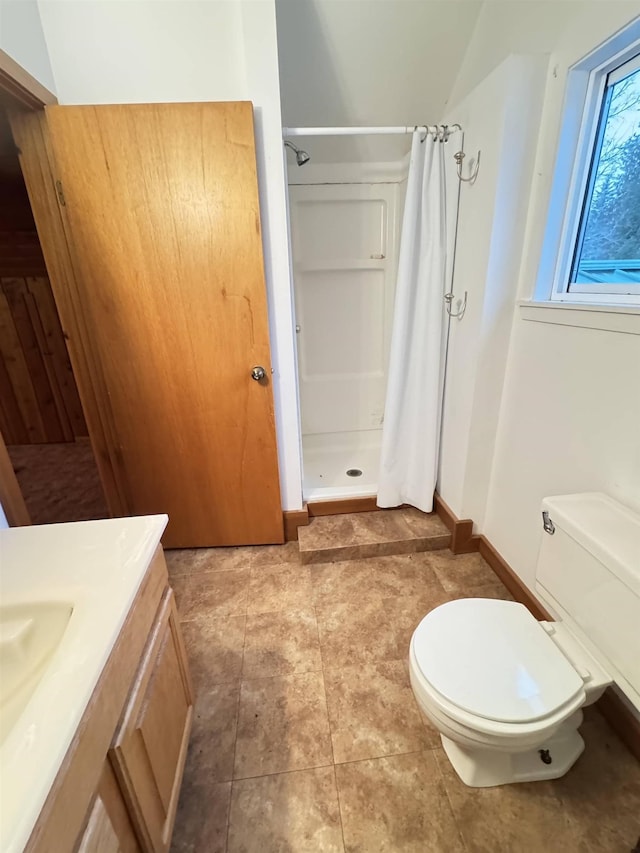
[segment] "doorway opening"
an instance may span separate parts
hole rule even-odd
[[[6,105],[0,105],[0,430],[32,523],[37,524],[86,520],[109,517],[108,510],[62,328],[11,130]]]

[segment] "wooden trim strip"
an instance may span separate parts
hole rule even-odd
[[[609,724],[636,759],[640,762],[640,722],[622,698],[610,686],[597,703],[598,708]]]
[[[26,526],[31,524],[31,520],[6,447],[1,433],[0,435],[0,503],[10,526]]]
[[[283,511],[284,530],[285,542],[298,541],[298,527],[309,525],[309,520],[308,505],[305,504],[302,510]]]
[[[473,521],[470,519],[459,520],[450,508],[436,492],[434,495],[434,510],[452,534],[452,540],[450,548],[454,554],[461,554],[477,552],[479,548],[480,537],[473,534]]]
[[[377,505],[377,496],[369,497],[347,498],[320,501],[314,501],[307,504],[308,512],[310,517],[344,514],[346,513],[367,512],[376,511],[380,509]]]
[[[40,109],[46,105],[58,103],[55,95],[40,83],[21,66],[8,54],[0,49],[0,99],[6,106],[33,109]]]
[[[539,620],[554,621],[552,616],[547,612],[513,570],[486,538],[483,534],[479,539],[479,552],[501,581],[515,599],[526,606],[535,618]]]

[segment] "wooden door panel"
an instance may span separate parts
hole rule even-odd
[[[115,776],[107,758],[103,768],[96,797],[90,811],[88,822],[77,847],[77,853],[140,853],[140,848]]]
[[[167,511],[170,521],[164,541],[168,547],[283,542],[271,379],[258,383],[249,378],[252,366],[262,364],[270,378],[270,360],[251,104],[245,103],[68,107],[51,107],[47,112],[56,162],[62,183],[80,283],[81,306],[98,352],[133,515]]]

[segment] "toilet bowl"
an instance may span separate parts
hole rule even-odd
[[[565,774],[585,748],[578,729],[582,721],[582,708],[596,701],[610,683],[615,682],[640,709],[640,634],[635,627],[640,619],[640,518],[605,496],[592,494],[546,499],[543,505],[546,535],[557,537],[551,545],[544,541],[538,562],[536,588],[542,600],[565,618],[556,622],[538,622],[521,603],[489,599],[459,599],[439,606],[425,616],[412,635],[409,656],[411,686],[419,706],[440,733],[445,752],[462,781],[471,786],[480,787],[556,778]],[[577,515],[579,523],[587,519],[593,536],[601,545],[613,521],[616,543],[600,549],[580,534],[580,523],[572,527]],[[551,510],[555,522],[548,526]],[[595,564],[589,558],[596,552]]]

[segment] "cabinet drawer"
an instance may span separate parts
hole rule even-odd
[[[128,803],[130,812],[144,851],[163,853],[169,846],[187,751],[193,711],[193,696],[173,593],[169,587],[165,593],[121,723],[116,733],[110,753],[110,757]]]

